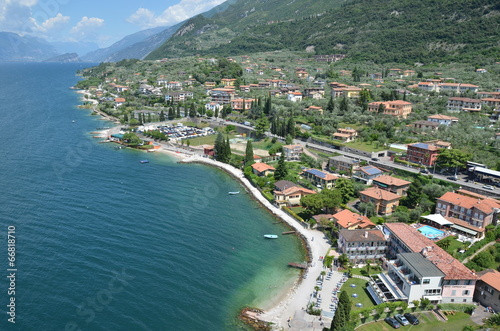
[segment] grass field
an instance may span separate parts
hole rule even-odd
[[[420,325],[410,325],[399,328],[399,330],[424,331],[453,331],[457,330],[458,331],[462,330],[464,326],[471,325],[471,326],[475,325],[470,318],[470,315],[457,311],[455,315],[448,315],[448,322],[440,322],[431,312],[423,312],[414,314],[420,319]],[[394,330],[391,326],[382,320],[381,321],[369,323],[356,329],[358,331],[389,331]]]
[[[375,152],[380,151],[387,150],[387,147],[374,143],[370,143],[370,144],[363,142],[356,140],[358,141],[348,142],[350,143],[345,143],[345,146],[348,147],[358,149],[367,152]]]
[[[367,281],[362,279],[354,278],[350,278],[344,284],[341,288],[341,291],[346,291],[352,303],[352,311],[359,311],[365,309],[369,307],[374,307],[375,305],[368,293],[366,289]],[[362,307],[357,307],[354,305],[358,303],[362,303]],[[352,294],[356,294],[359,296],[356,298],[352,297]],[[355,287],[351,287],[351,283],[357,286]]]

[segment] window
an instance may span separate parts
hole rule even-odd
[[[469,295],[469,290],[464,290],[462,295],[465,296]]]
[[[452,303],[456,301],[453,299],[450,300]]]
[[[467,299],[463,299],[463,302],[467,302]]]
[[[430,279],[423,279],[423,284],[430,284]]]
[[[452,290],[451,296],[456,296],[456,290]]]

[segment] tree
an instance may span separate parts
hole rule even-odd
[[[471,159],[471,154],[457,149],[442,149],[438,155],[437,159],[437,163],[439,166],[458,169],[466,167],[466,162]]]
[[[367,274],[369,274],[371,266],[372,260],[368,259],[365,261],[366,265],[366,270]]]
[[[319,194],[309,194],[302,196],[302,197],[300,201],[301,205],[306,208],[308,212],[312,215],[320,214],[325,206],[325,199],[323,195]]]
[[[339,302],[337,308],[334,318],[332,322],[330,330],[338,331],[343,330],[349,324],[350,318],[351,306],[351,302],[349,297],[346,291],[341,291],[339,298]]]
[[[131,145],[138,145],[142,143],[142,139],[133,133],[129,132],[128,132],[123,135],[123,141],[126,142]]]
[[[230,157],[227,152],[227,147],[224,138],[223,133],[219,132],[216,138],[214,145],[215,159],[218,161],[226,163],[229,161]]]
[[[285,156],[283,150],[281,150],[281,154],[274,174],[274,178],[277,180],[281,180],[285,178],[288,174],[288,170],[285,163]]]
[[[378,108],[377,112],[380,114],[384,113],[385,109],[385,105],[382,103],[380,103]]]
[[[247,142],[244,160],[244,167],[249,166],[255,163],[254,159],[254,155],[253,151],[252,142],[251,140],[247,140]]]
[[[338,262],[340,265],[340,266],[344,267],[349,261],[348,256],[345,254],[341,254],[338,258]]]
[[[419,205],[420,201],[423,198],[422,183],[418,176],[410,185],[407,191],[407,195],[401,202],[402,205],[412,209]]]
[[[339,208],[342,203],[342,196],[340,191],[338,190],[323,189],[320,194],[325,197],[324,198],[324,206],[327,210],[328,211],[332,211],[338,208]]]
[[[255,133],[257,137],[259,137],[263,136],[265,132],[269,129],[269,121],[265,115],[263,113],[262,115],[257,121],[255,127]]]
[[[286,131],[288,137],[289,134],[292,138],[295,137],[295,122],[293,118],[294,117],[290,117],[287,123],[287,127]]]
[[[336,180],[335,185],[336,189],[339,190],[342,197],[342,201],[343,203],[347,203],[354,195],[355,190],[352,181],[346,178],[340,178]]]
[[[160,118],[158,119],[162,122],[165,121],[165,114],[164,110],[161,110],[160,114]]]
[[[333,100],[333,96],[330,96],[330,98],[326,107],[326,110],[331,113],[334,111],[335,107],[334,101]]]

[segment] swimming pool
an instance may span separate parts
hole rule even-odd
[[[437,229],[428,225],[426,225],[416,229],[420,232],[426,237],[431,239],[443,237],[445,233],[444,231]]]

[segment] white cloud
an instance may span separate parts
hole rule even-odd
[[[9,31],[19,33],[31,32],[33,28],[32,22],[30,19],[32,15],[31,8],[37,4],[37,0],[0,0],[0,31]]]
[[[37,25],[35,21],[34,23],[37,27],[39,31],[44,32],[48,32],[52,30],[59,29],[60,29],[69,22],[70,18],[69,16],[64,16],[60,13],[58,13],[55,17],[47,19],[46,21],[39,25]]]
[[[76,39],[84,41],[96,39],[99,29],[105,24],[103,19],[93,17],[91,18],[84,16],[69,32],[74,35]]]
[[[160,26],[169,26],[177,23],[204,12],[224,2],[226,0],[183,0],[175,5],[169,7],[159,15],[155,17],[155,13],[146,8],[140,8],[126,20],[128,22],[139,26],[142,28],[150,28]]]

